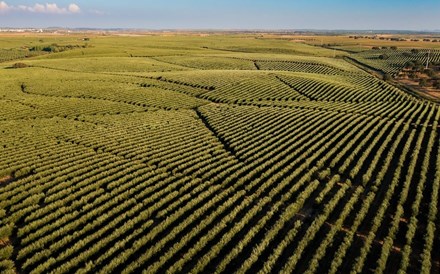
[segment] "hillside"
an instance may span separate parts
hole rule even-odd
[[[79,35],[4,37],[0,43],[0,156],[0,272],[15,273],[242,273],[440,273],[439,189],[440,185],[440,105],[372,75],[349,60],[355,60],[368,67],[396,75],[411,58],[409,49],[367,49],[351,52],[293,41],[249,34],[171,35],[110,36],[91,35],[86,38]],[[426,49],[413,56],[425,61]],[[386,61],[378,58],[383,52],[391,56]],[[438,49],[433,56],[439,61]]]

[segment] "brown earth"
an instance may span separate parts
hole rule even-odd
[[[0,179],[0,184],[5,183],[13,179],[13,177],[11,176],[6,176],[1,178]]]
[[[406,78],[399,78],[395,80],[400,83],[410,87],[418,91],[423,95],[429,98],[436,100],[440,100],[440,91],[439,89],[435,89],[431,87],[420,87],[418,83],[418,81],[416,81]]]

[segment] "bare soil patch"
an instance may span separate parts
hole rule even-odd
[[[7,176],[0,178],[0,184],[6,183],[14,179],[12,178],[14,177],[7,175],[9,176]]]
[[[418,91],[423,95],[432,99],[440,99],[440,90],[432,88],[433,87],[420,87],[417,81],[411,80],[412,79],[401,78],[395,79],[400,83],[410,87],[413,89]]]

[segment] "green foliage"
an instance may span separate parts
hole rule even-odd
[[[19,68],[24,68],[28,67],[28,65],[24,63],[14,63],[12,66],[12,68],[18,69]]]
[[[14,228],[14,224],[12,223],[3,223],[0,227],[0,239],[10,237],[12,233],[12,229]]]
[[[423,69],[423,73],[427,75],[427,76],[431,78],[435,76],[435,73],[433,69],[425,69],[424,71]]]
[[[14,268],[14,262],[11,260],[3,260],[1,261],[0,262],[0,268],[4,274],[15,274],[16,272]]]
[[[409,69],[413,68],[415,66],[415,62],[411,61],[407,61],[404,66],[404,68]]]
[[[248,34],[200,36],[189,35],[128,37],[100,36],[93,39],[93,47],[62,46],[79,44],[78,37],[11,38],[9,42],[18,48],[25,45],[39,55],[26,59],[27,70],[3,69],[0,90],[0,153],[0,241],[1,271],[13,271],[16,264],[22,273],[157,272],[203,273],[208,272],[279,272],[330,273],[375,271],[385,273],[398,268],[403,273],[412,268],[412,258],[420,258],[421,271],[427,273],[435,268],[431,258],[439,258],[434,249],[438,230],[439,147],[438,140],[439,106],[414,97],[338,58],[332,58],[334,50],[276,39],[265,39]],[[393,76],[393,64],[410,68],[423,66],[424,49],[414,54],[405,49],[358,50],[350,55],[388,71],[385,78]],[[4,49],[5,67],[10,67],[27,54]],[[396,241],[403,245],[400,264],[389,266]],[[389,56],[385,61],[376,57],[381,54]],[[52,54],[41,54],[46,47]]]
[[[385,60],[389,59],[389,55],[385,54],[381,54],[380,56],[379,54],[379,59],[384,60]]]
[[[396,75],[404,69],[409,69],[422,72],[424,69],[426,64],[428,51],[430,54],[430,63],[435,63],[440,61],[440,50],[416,49],[409,50],[404,48],[394,49],[380,49],[363,51],[361,52],[352,54],[351,57],[373,68],[393,76]]]
[[[5,260],[11,258],[13,251],[13,247],[10,245],[6,245],[8,246],[0,247],[0,260]]]
[[[45,46],[40,45],[29,48],[29,51],[34,51],[39,52],[39,51],[51,53],[56,53],[74,49],[90,47],[89,46],[88,44],[82,45],[59,45],[55,43],[53,43],[53,44]]]

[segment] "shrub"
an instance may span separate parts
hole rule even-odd
[[[50,45],[52,46],[47,46],[42,48],[42,51],[49,52],[59,52],[59,49],[57,45]]]
[[[416,79],[417,78],[417,74],[413,72],[412,72],[407,76],[411,79]]]
[[[432,78],[434,75],[435,77],[435,73],[434,70],[430,69],[425,69],[423,72],[427,75]]]
[[[6,246],[2,248],[0,248],[0,260],[5,260],[11,257],[11,256],[13,252],[13,247],[9,245],[7,246]]]
[[[423,66],[422,62],[419,60],[415,60],[413,61],[415,65],[416,66]]]
[[[24,68],[28,67],[28,65],[24,63],[16,63],[14,64],[13,64],[12,68],[16,69],[20,68]]]
[[[0,238],[2,238],[9,237],[12,233],[12,232],[14,225],[10,223],[8,224],[6,224],[0,227]]]
[[[383,77],[384,82],[385,81],[388,81],[392,79],[391,75],[389,73],[385,73]]]
[[[424,78],[423,78],[419,80],[419,85],[420,87],[424,87],[427,86],[427,80]]]
[[[411,61],[407,61],[404,66],[406,69],[409,69],[415,66],[415,63]]]

